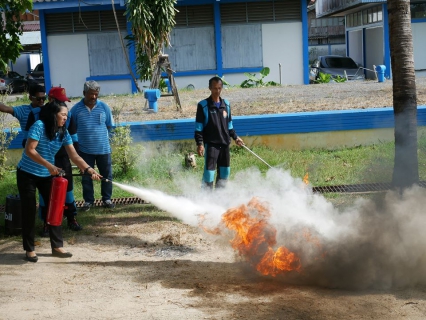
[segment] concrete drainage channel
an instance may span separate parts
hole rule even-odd
[[[128,197],[124,198],[120,198],[112,199],[110,201],[116,205],[120,205],[141,204],[149,204],[149,202],[141,199],[137,197]],[[96,207],[102,207],[102,201],[100,200],[95,200],[94,204],[92,204]],[[82,201],[76,201],[76,204],[77,208],[81,208],[84,203],[83,199]],[[4,205],[0,205],[0,213],[1,213],[5,212],[6,206]]]
[[[127,198],[121,198],[111,199],[111,202],[115,204],[116,205],[120,205],[139,204],[146,204],[150,203],[146,201],[136,197],[131,197]],[[101,200],[95,200],[94,204],[92,204],[96,207],[102,207],[102,203],[103,204]],[[84,202],[85,201],[76,201],[76,205],[78,209],[79,208],[83,206]]]
[[[380,192],[384,192],[392,189],[392,183],[370,183],[368,184],[361,184],[347,185],[325,186],[313,187],[312,189],[314,193],[365,193]],[[426,188],[426,181],[419,181],[418,185],[423,188]]]

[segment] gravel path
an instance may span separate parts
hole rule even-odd
[[[309,112],[331,110],[339,110],[387,107],[392,106],[392,80],[381,83],[374,81],[366,81],[362,82],[352,81],[353,82],[308,85],[286,85],[279,87],[251,88],[247,89],[239,88],[225,88],[221,95],[231,102],[233,116],[246,115]],[[158,112],[154,113],[148,108],[143,94],[113,96],[115,95],[101,96],[100,99],[106,102],[114,110],[119,110],[119,122],[144,121],[195,118],[197,102],[209,96],[210,92],[207,88],[194,90],[178,90],[182,108],[181,112],[177,110],[173,97],[163,97],[158,100]],[[418,105],[426,105],[426,78],[418,78],[416,81]],[[71,99],[70,107],[79,101],[81,97]],[[8,116],[8,120],[14,119]]]
[[[308,85],[290,85],[286,86],[244,89],[240,88],[228,88],[223,90],[222,96],[231,102],[233,115],[246,115],[307,112],[330,110],[361,109],[392,106],[392,81],[381,83],[373,81],[364,82],[356,82]],[[120,121],[138,121],[195,118],[196,106],[199,101],[209,96],[210,92],[207,88],[190,91],[186,90],[180,90],[179,95],[182,106],[182,112],[177,111],[173,97],[161,97],[158,102],[158,113],[153,113],[146,109],[145,100],[142,95],[124,96],[115,97],[107,96],[100,98],[114,108],[122,108],[120,115]],[[417,86],[417,99],[419,105],[426,105],[426,78],[420,78],[416,80]]]

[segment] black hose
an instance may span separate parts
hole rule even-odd
[[[92,176],[89,174],[82,173],[78,173],[76,174],[72,174],[72,176]],[[105,178],[101,178],[100,180],[107,182],[112,182],[112,180]]]

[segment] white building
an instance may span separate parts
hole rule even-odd
[[[316,12],[317,18],[336,16],[340,16],[345,17],[347,55],[367,68],[372,69],[374,65],[386,65],[385,77],[391,78],[391,70],[389,38],[389,23],[387,11],[387,0],[316,0]],[[426,44],[425,40],[426,28],[426,1],[412,0],[410,5],[411,9],[411,22],[413,39],[414,59],[414,65],[416,72],[416,76],[426,76]],[[373,77],[372,73],[366,72],[367,77]]]
[[[169,55],[178,88],[183,88],[191,84],[196,88],[207,87],[209,78],[216,75],[223,76],[230,84],[239,84],[246,79],[245,72],[257,73],[264,67],[269,67],[272,73],[264,80],[279,82],[283,84],[309,84],[309,76],[307,33],[307,0],[302,0],[182,0],[177,2],[176,25],[171,35],[172,47],[164,49]],[[96,80],[101,85],[103,94],[110,93],[118,94],[136,92],[136,88],[126,64],[111,6],[111,0],[87,0],[83,2],[75,0],[56,1],[34,0],[34,9],[39,10],[41,31],[42,49],[46,87],[61,84],[70,96],[82,96],[83,83],[87,80]],[[124,0],[116,1],[115,8],[119,18],[120,31],[123,37],[130,32],[130,25],[124,15]],[[127,48],[127,52],[134,70],[135,56],[133,50]]]

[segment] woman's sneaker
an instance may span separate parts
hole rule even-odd
[[[84,211],[89,211],[90,209],[93,205],[92,203],[86,202],[85,202],[81,208],[80,209],[80,210],[86,212]]]
[[[113,204],[111,200],[107,200],[103,202],[103,207],[106,208],[112,209],[115,208],[115,204],[114,203]]]

